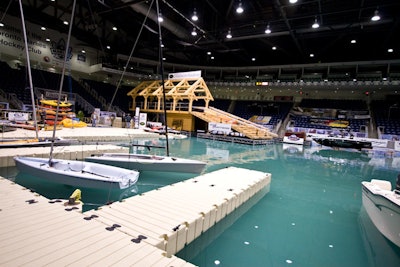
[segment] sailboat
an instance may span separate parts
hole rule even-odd
[[[206,168],[206,162],[169,156],[169,138],[169,132],[168,127],[164,127],[163,132],[166,142],[166,156],[161,156],[127,153],[106,153],[98,155],[93,155],[84,159],[86,161],[112,165],[113,166],[117,166],[129,169],[136,169],[140,171],[172,172],[183,173],[200,173]],[[163,96],[164,105],[163,103],[164,111],[164,125],[167,125],[166,99],[165,94],[162,55],[162,47],[161,28],[159,23],[159,37],[160,65],[164,98]],[[129,58],[127,61],[127,65],[124,69],[124,72],[127,68],[135,47],[133,47]],[[124,73],[123,71],[119,83],[121,83]],[[142,25],[142,28],[145,24],[147,17],[147,15]],[[158,1],[156,1],[157,5],[157,13],[158,11]],[[152,7],[152,3],[149,8],[149,11]],[[140,34],[136,37],[139,38]],[[112,100],[110,104],[111,105],[113,100]],[[115,98],[116,93],[114,95]]]
[[[52,182],[59,183],[76,187],[114,189],[124,189],[133,185],[137,182],[139,176],[139,172],[135,170],[131,170],[95,163],[80,161],[57,159],[53,159],[53,146],[52,144],[49,159],[45,158],[29,157],[14,157],[17,169],[22,172],[37,176]],[[71,33],[73,16],[75,12],[76,0],[74,0],[70,26],[66,48],[61,78],[60,89],[58,96],[58,103],[60,103],[60,99],[65,71],[65,67],[68,55],[68,50]],[[26,53],[32,100],[33,94],[32,78],[30,70],[30,62],[28,49],[25,49]],[[21,12],[21,16],[25,42],[27,48],[27,42],[22,5],[22,0],[19,0]],[[53,141],[55,137],[56,125],[54,125],[53,134]],[[56,116],[56,121],[59,111],[59,105],[57,105]],[[36,112],[34,107],[34,114],[36,117]]]
[[[143,154],[123,153],[104,153],[99,155],[94,155],[85,158],[85,161],[92,162],[100,163],[109,165],[116,166],[128,169],[135,169],[139,171],[173,172],[192,173],[201,173],[204,169],[206,167],[206,163],[198,160],[181,158],[168,156],[163,156]]]

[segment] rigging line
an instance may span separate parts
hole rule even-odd
[[[154,0],[152,0],[146,15],[142,24],[139,32],[136,39],[129,56],[124,69],[123,70],[120,78],[117,85],[116,89],[109,105],[108,111],[110,111],[112,104],[115,98],[120,86],[122,82],[123,76],[124,76],[127,69],[128,69],[129,63],[137,44],[140,37],[143,29],[148,18],[148,16],[151,10]]]
[[[197,29],[204,34],[206,34],[206,31],[204,30],[194,23],[189,19],[185,16],[179,11],[169,3],[165,0],[162,0],[166,5],[170,7],[173,11],[179,15],[190,24],[195,28]]]
[[[76,0],[74,0],[71,15],[70,25],[69,28],[67,41],[65,49],[64,61],[63,61],[61,78],[60,82],[60,86],[58,94],[57,107],[56,109],[55,122],[57,122],[59,113],[61,96],[63,86],[63,82],[65,74],[66,64],[68,58],[70,54],[69,51],[71,35],[72,30],[75,11],[76,4]],[[53,136],[52,134],[53,140],[51,144],[51,147],[49,159],[49,163],[51,163],[53,151],[54,149],[54,144],[55,136],[57,125],[58,124],[54,123],[53,132]]]
[[[164,120],[166,141],[166,156],[169,156],[169,142],[167,122],[166,102],[164,74],[163,63],[162,42],[161,23],[162,22],[158,21],[159,42],[159,52],[160,72],[162,85],[163,99]],[[160,16],[158,0],[156,0],[157,17],[159,17]]]
[[[90,16],[92,20],[91,22],[95,25],[96,25],[96,23],[93,13],[92,8],[90,4],[90,2],[91,1],[87,0],[88,8],[90,12]],[[98,38],[99,43],[103,56],[105,56],[106,55],[105,50],[99,36],[101,34],[96,34],[97,40]],[[98,27],[96,27],[94,31],[98,33]]]
[[[13,1],[14,0],[10,0],[7,7],[4,12],[3,16],[1,17],[0,22],[3,21],[4,18],[7,13],[8,10],[10,6]]]
[[[25,49],[26,55],[26,61],[28,74],[29,80],[30,93],[31,97],[33,112],[33,117],[35,129],[36,139],[38,139],[38,129],[36,113],[36,109],[34,97],[33,86],[32,76],[31,69],[29,53],[27,36],[26,31],[24,15],[22,1],[23,0],[19,0],[20,9],[23,32]]]

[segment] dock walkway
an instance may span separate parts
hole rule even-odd
[[[6,179],[0,179],[0,193],[2,201],[0,203],[0,266],[64,266],[73,265],[90,266],[194,266],[173,255],[217,223],[261,190],[269,191],[271,174],[241,168],[229,167],[206,174],[126,199],[101,208],[83,213],[73,207],[64,206],[64,202],[49,200]]]

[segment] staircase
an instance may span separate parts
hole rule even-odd
[[[207,108],[203,107],[198,107],[197,109],[202,111],[192,111],[191,114],[196,117],[204,121],[208,122],[223,123],[231,125],[231,129],[237,132],[241,133],[248,138],[253,139],[272,139],[278,137],[277,134],[273,133],[267,128],[263,126],[244,119],[240,117],[236,116],[224,111],[211,107]]]

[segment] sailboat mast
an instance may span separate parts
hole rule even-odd
[[[38,131],[37,118],[35,102],[34,96],[33,85],[31,69],[29,53],[27,38],[25,23],[23,8],[22,4],[22,0],[19,0],[20,9],[23,32],[24,41],[26,56],[26,62],[28,73],[30,91],[33,111],[32,109],[36,136],[36,139],[38,139]]]
[[[61,98],[62,91],[65,74],[66,64],[69,54],[69,50],[71,35],[75,10],[76,4],[76,0],[74,0],[72,9],[69,29],[66,46],[65,47],[65,52],[63,64],[59,91],[58,94],[57,105],[55,118],[55,122],[59,121],[58,120],[59,111]],[[51,148],[50,152],[49,163],[51,163],[53,155],[54,145],[55,136],[57,125],[57,123],[54,123]]]
[[[167,121],[166,100],[164,75],[163,61],[162,42],[161,23],[158,19],[159,44],[159,52],[160,72],[162,85],[163,99],[164,120],[165,127],[166,145],[166,156],[169,156],[169,142],[167,122]],[[159,9],[159,5],[158,0],[156,0],[157,16],[159,17],[160,14]]]

